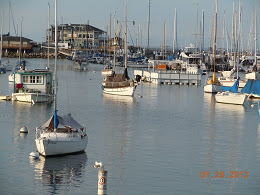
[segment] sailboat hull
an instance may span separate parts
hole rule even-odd
[[[68,133],[57,133],[51,132],[53,133],[45,133],[43,134],[35,140],[36,142],[37,149],[40,154],[44,156],[49,156],[62,155],[80,152],[85,150],[87,146],[88,140],[88,136],[82,137],[80,133],[72,133],[74,134]]]
[[[247,95],[243,94],[235,93],[225,92],[221,92],[223,93],[219,93],[215,95],[216,102],[221,103],[232,104],[243,105],[247,97]]]
[[[114,95],[127,96],[133,96],[136,86],[130,86],[126,87],[122,87],[114,88],[110,88],[104,87],[103,89],[103,93],[108,94]]]
[[[222,90],[222,86],[220,85],[210,84],[208,84],[204,86],[204,92],[207,93],[215,93],[223,91]]]

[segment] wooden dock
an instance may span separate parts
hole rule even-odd
[[[150,71],[138,70],[134,70],[134,75],[140,75],[145,81],[157,84],[161,84],[178,85],[201,85],[201,74],[193,74],[185,73],[174,71]]]

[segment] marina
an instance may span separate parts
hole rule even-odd
[[[16,194],[22,192],[28,194],[56,193],[62,194],[68,191],[78,194],[97,194],[97,170],[93,168],[95,161],[102,161],[105,165],[108,175],[107,194],[171,194],[175,192],[179,194],[213,194],[217,191],[222,194],[257,194],[260,178],[260,157],[260,134],[258,100],[248,99],[243,106],[239,105],[229,105],[216,103],[214,95],[203,93],[203,86],[177,85],[159,85],[148,83],[141,83],[137,88],[134,97],[114,96],[103,94],[100,88],[102,77],[101,73],[103,66],[94,64],[90,64],[87,71],[78,72],[72,69],[72,64],[66,60],[58,60],[58,74],[59,80],[64,79],[64,82],[59,82],[59,91],[58,102],[59,112],[68,113],[69,109],[66,105],[73,107],[73,116],[80,122],[87,127],[88,145],[84,153],[53,158],[41,158],[37,160],[29,160],[29,153],[36,150],[35,139],[35,127],[46,122],[53,114],[53,104],[31,104],[13,101],[0,101],[1,119],[1,137],[2,149],[0,161],[1,175],[1,185],[5,186],[1,193],[8,194]],[[222,171],[229,176],[230,171],[248,171],[248,178],[212,178],[216,171]],[[8,74],[3,74],[0,78],[1,94],[12,94],[13,84],[8,82]],[[29,59],[31,64],[37,64],[39,68],[45,68],[47,59]],[[201,171],[210,172],[210,178],[201,178]],[[20,134],[21,126],[27,126],[28,134]],[[50,67],[54,66],[54,61],[50,59]],[[133,70],[129,69],[129,75],[133,75]],[[202,76],[202,84],[204,81],[206,76]],[[141,99],[137,94],[143,95]],[[67,88],[71,90],[67,94]]]
[[[260,12],[258,1],[221,1],[193,0],[188,2],[164,0],[166,2],[127,0],[117,0],[94,2],[69,3],[58,0],[48,2],[28,0],[26,3],[18,1],[5,1],[1,2],[0,87],[0,140],[1,145],[0,172],[1,194],[90,194],[107,195],[196,194],[203,195],[220,194],[227,195],[240,194],[257,195],[260,191],[260,68],[259,37],[260,27],[257,17]]]

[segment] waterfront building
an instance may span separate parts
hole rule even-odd
[[[58,32],[57,34],[59,43],[68,43],[68,47],[70,48],[79,49],[93,49],[100,48],[103,44],[104,40],[104,36],[106,36],[106,32],[102,30],[88,24],[62,24],[58,25]],[[55,29],[53,24],[49,30],[50,32],[50,41],[54,41],[55,35]],[[48,31],[47,34],[49,34]]]
[[[35,43],[30,39],[24,37],[20,38],[19,36],[15,36],[3,35],[3,49],[7,54],[10,51],[17,51],[18,54],[21,45],[21,52],[26,53],[32,51],[32,49],[35,45]]]

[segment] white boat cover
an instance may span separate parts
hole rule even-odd
[[[83,131],[84,127],[82,126],[76,121],[75,120],[71,115],[70,113],[62,117],[58,115],[57,117],[59,122],[59,126],[62,126],[68,128],[68,127],[72,130],[77,131],[75,130],[82,129]],[[45,129],[54,130],[54,114],[46,123],[41,126],[40,125],[40,129]]]

